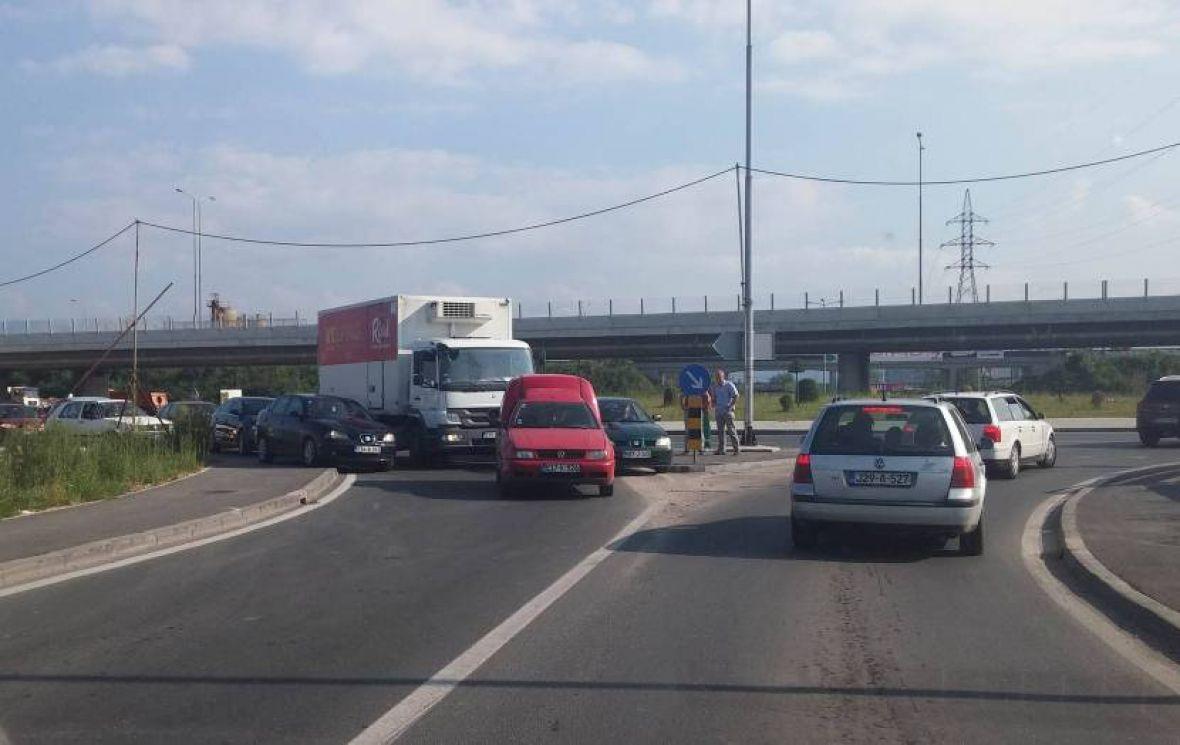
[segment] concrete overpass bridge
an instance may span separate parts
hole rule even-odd
[[[1180,346],[1180,296],[1151,297],[768,310],[755,312],[756,333],[770,335],[769,358],[782,362],[808,355],[838,354],[837,370],[842,389],[867,389],[869,354],[876,352],[1061,349],[1066,348]],[[642,363],[722,360],[713,347],[720,334],[731,334],[742,328],[739,312],[712,312],[627,314],[521,318],[516,321],[516,336],[531,343],[540,358],[550,360],[624,358]],[[140,364],[151,368],[214,365],[306,364],[315,362],[316,325],[266,325],[241,328],[156,329],[140,332]],[[85,369],[115,340],[115,332],[44,331],[28,334],[10,324],[0,334],[0,370]],[[102,366],[110,370],[130,365],[130,339],[123,340]]]

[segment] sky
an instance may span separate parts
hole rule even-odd
[[[136,219],[189,229],[193,203],[175,188],[203,196],[203,231],[289,241],[391,242],[506,229],[606,207],[719,171],[744,159],[744,12],[736,0],[203,0],[59,0],[53,3],[0,0],[0,182],[0,282],[40,270],[94,245]],[[1167,0],[998,0],[984,4],[934,0],[770,0],[754,3],[754,167],[853,178],[913,180],[917,174],[916,131],[924,133],[924,178],[934,180],[1019,172],[1117,156],[1180,140],[1180,4]],[[504,295],[520,300],[525,315],[605,307],[667,309],[673,295],[681,308],[733,308],[740,280],[737,186],[732,172],[692,188],[610,214],[495,239],[408,248],[290,248],[203,241],[203,286],[243,312],[308,316],[325,307],[398,293]],[[978,248],[980,294],[989,283],[993,299],[1015,299],[1028,281],[1033,297],[1094,295],[1105,278],[1112,294],[1138,293],[1149,276],[1153,292],[1180,292],[1180,154],[1172,152],[1054,176],[971,186],[979,234],[996,245]],[[918,189],[837,185],[758,175],[752,192],[754,292],[757,306],[795,307],[813,301],[907,302],[918,279]],[[58,272],[0,289],[0,319],[114,317],[131,312],[134,230]],[[174,281],[152,315],[192,319],[193,259],[190,237],[140,228],[140,295],[150,297]],[[938,245],[956,237],[963,186],[923,189],[924,286],[927,301],[945,301],[957,253]]]

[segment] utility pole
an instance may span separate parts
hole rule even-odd
[[[140,221],[136,218],[135,225],[135,235],[133,289],[133,317],[132,366],[129,384],[129,397],[132,407],[138,406],[138,353],[139,319],[140,314],[138,300],[140,237]],[[136,408],[132,408],[133,416]]]
[[[990,269],[990,265],[976,260],[974,255],[975,247],[993,247],[994,242],[975,236],[974,225],[978,223],[988,223],[987,219],[973,212],[969,188],[965,192],[962,210],[957,216],[947,221],[946,225],[959,224],[961,233],[958,238],[941,243],[941,247],[957,247],[960,251],[959,260],[955,263],[948,265],[947,269],[959,269],[959,275],[956,302],[961,303],[966,299],[973,303],[978,302],[978,292],[975,272],[975,268]]]
[[[751,0],[746,1],[746,28],[747,34],[746,57],[745,145],[745,172],[744,261],[742,282],[745,334],[745,414],[744,431],[742,436],[743,444],[752,445],[756,443],[754,428],[754,338],[752,280],[752,187],[751,154],[752,110],[752,19]]]
[[[919,256],[918,279],[918,304],[923,304],[923,275],[924,271],[923,252],[923,156],[924,148],[922,140],[922,134],[919,130],[916,134],[918,149],[918,252]]]

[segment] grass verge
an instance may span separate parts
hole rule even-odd
[[[116,433],[83,436],[59,430],[30,433],[8,432],[0,441],[0,517],[114,497],[132,490],[164,482],[201,469],[205,448],[205,436],[197,432],[180,430],[158,437]]]

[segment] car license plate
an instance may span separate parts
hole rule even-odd
[[[852,471],[848,473],[849,486],[866,487],[907,488],[913,487],[915,476],[914,472],[870,471]]]
[[[638,449],[634,450],[623,450],[623,458],[628,459],[646,459],[651,457],[651,450],[647,449]]]
[[[558,473],[563,474],[576,473],[580,473],[580,464],[564,463],[555,463],[551,464],[542,464],[539,470],[543,473]]]
[[[357,445],[354,450],[356,453],[363,454],[379,454],[381,450],[380,446],[374,445]]]
[[[482,435],[482,439],[487,440],[495,440],[498,434],[494,431],[485,431]]]

